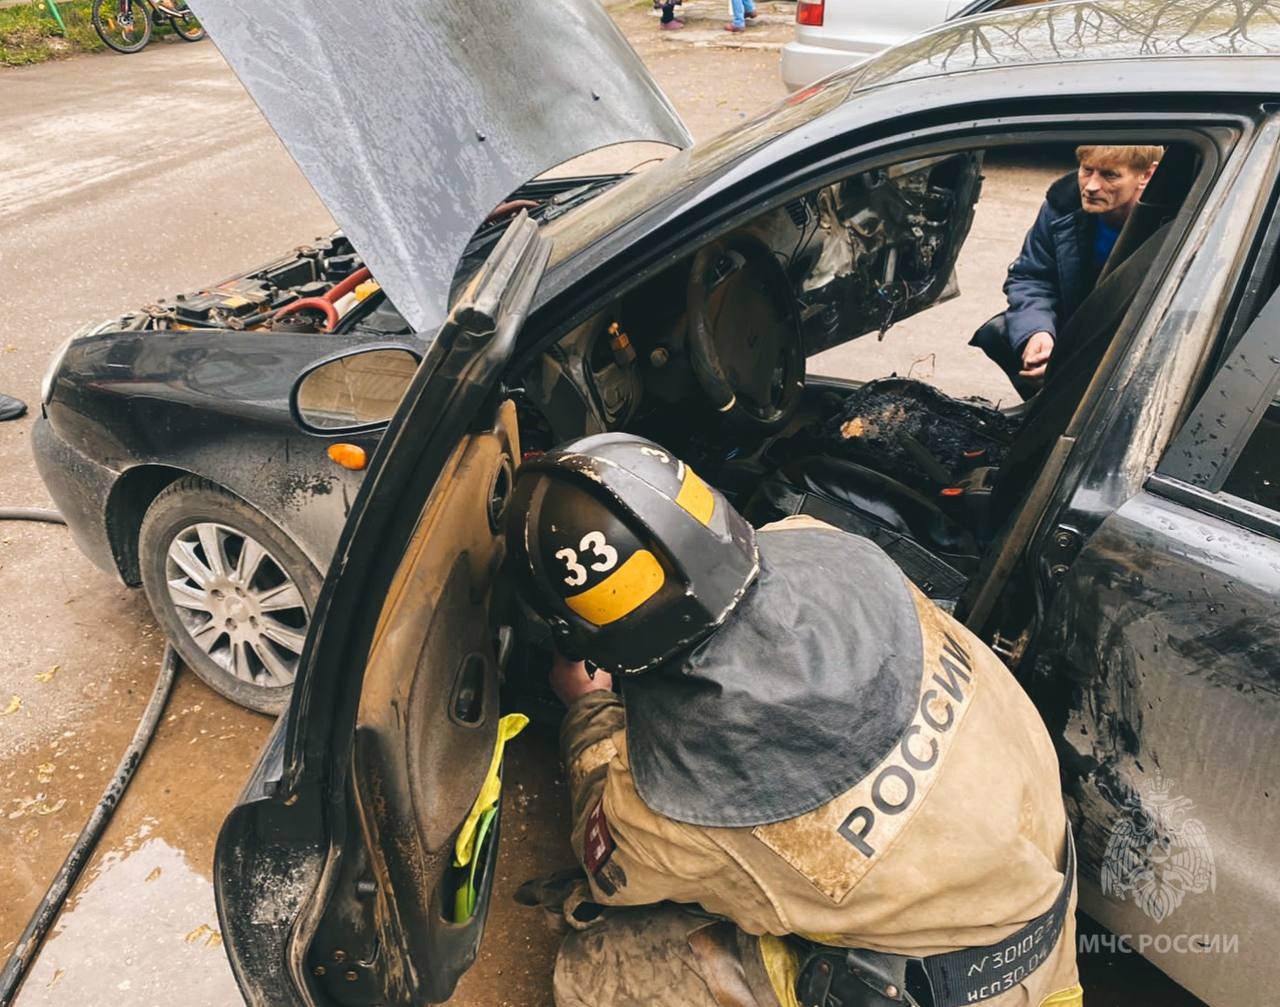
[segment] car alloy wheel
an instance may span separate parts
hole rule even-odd
[[[143,584],[156,617],[188,666],[211,688],[239,704],[262,712],[279,713],[287,704],[322,577],[287,534],[249,504],[220,487],[192,476],[172,484],[156,497],[143,518],[139,540]]]
[[[192,639],[209,658],[237,679],[253,685],[282,686],[292,685],[310,617],[297,585],[266,547],[248,534],[222,524],[203,522],[188,526],[169,543],[165,577],[170,596]]]

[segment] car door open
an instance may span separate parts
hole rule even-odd
[[[499,831],[497,818],[461,868],[455,842],[488,775],[497,737],[499,679],[511,618],[493,580],[502,559],[501,522],[519,452],[514,404],[508,399],[498,407],[492,429],[464,436],[440,477],[387,597],[366,670],[356,729],[352,778],[354,802],[378,888],[377,937],[386,949],[402,949],[405,961],[430,963],[429,974],[417,976],[430,1001],[445,999],[474,956],[486,912]],[[458,892],[474,886],[476,907],[467,917],[457,911]],[[312,945],[316,963],[329,961],[325,947]]]
[[[322,592],[291,708],[219,837],[215,866],[219,912],[229,957],[248,1003],[415,1003],[444,1001],[472,961],[482,933],[497,846],[498,814],[476,798],[500,769],[494,755],[499,732],[498,689],[503,661],[511,648],[509,601],[496,577],[502,560],[502,518],[520,455],[515,406],[498,383],[550,251],[534,223],[521,215],[455,305],[378,447]],[[478,818],[473,812],[487,812],[463,855],[457,837]]]

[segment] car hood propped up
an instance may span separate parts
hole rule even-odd
[[[284,144],[406,320],[419,332],[431,333],[445,317],[451,278],[470,236],[498,203],[529,179],[582,153],[622,141],[656,141],[683,147],[691,143],[686,127],[597,0],[543,0],[530,4],[479,3],[474,0],[310,0],[305,4],[262,4],[256,0],[195,0],[190,4]]]

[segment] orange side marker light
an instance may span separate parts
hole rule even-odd
[[[346,443],[336,443],[329,446],[327,450],[328,457],[337,464],[347,469],[355,471],[363,470],[367,464],[367,454],[365,450],[357,445]]]

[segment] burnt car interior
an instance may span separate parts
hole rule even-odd
[[[587,311],[567,330],[526,334],[538,348],[508,372],[488,411],[459,442],[420,517],[383,609],[361,692],[350,799],[364,838],[343,861],[336,892],[355,891],[366,872],[389,879],[402,902],[393,911],[346,898],[319,923],[321,931],[363,916],[379,939],[448,966],[474,958],[497,848],[496,820],[469,865],[459,866],[450,848],[484,780],[501,708],[559,716],[545,689],[552,634],[514,600],[501,570],[503,515],[519,460],[577,436],[609,430],[640,432],[684,459],[758,526],[796,513],[809,515],[875,540],[936,604],[955,610],[1017,514],[1051,447],[1065,430],[1136,299],[1180,238],[1208,172],[1202,150],[1192,143],[1167,143],[1165,158],[1121,234],[1095,288],[1069,322],[1040,394],[1012,408],[948,396],[926,382],[893,375],[862,383],[806,376],[805,359],[821,349],[875,332],[956,293],[955,269],[981,191],[983,151],[947,151],[849,175],[769,209],[693,248]],[[473,917],[457,912],[460,890],[475,896]],[[320,931],[310,945],[317,956],[331,941]]]
[[[1006,409],[982,400],[953,398],[923,381],[892,375],[858,384],[805,375],[805,357],[851,339],[885,332],[894,322],[958,293],[954,272],[981,190],[982,152],[971,151],[936,155],[856,174],[800,197],[713,241],[621,296],[559,339],[523,377],[517,402],[524,451],[539,451],[581,434],[621,428],[645,435],[674,451],[719,488],[757,525],[795,513],[808,514],[877,541],[926,594],[951,609],[1035,478],[1049,448],[1065,429],[1166,241],[1198,171],[1198,153],[1189,145],[1172,144],[1106,263],[1095,288],[1065,328],[1042,390],[1026,403]]]

